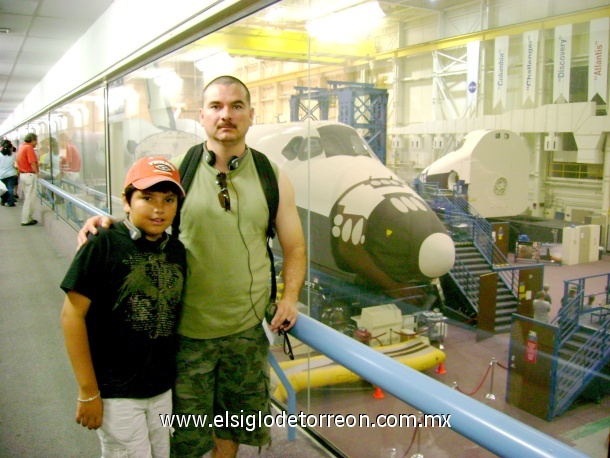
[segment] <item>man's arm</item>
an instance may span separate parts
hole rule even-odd
[[[79,387],[78,399],[83,400],[95,399],[85,402],[77,401],[76,422],[90,429],[97,429],[102,425],[103,413],[103,405],[101,396],[98,396],[99,390],[92,361],[85,319],[91,302],[88,298],[74,291],[67,292],[67,294],[61,314],[61,318],[66,347]]]
[[[296,306],[301,288],[304,282],[306,267],[306,247],[302,228],[296,207],[294,193],[291,183],[285,174],[280,171],[279,184],[279,190],[280,196],[276,224],[277,235],[283,251],[283,272],[284,288],[281,300],[277,304],[277,311],[270,325],[271,330],[283,329],[288,330],[295,324],[298,314]],[[284,320],[288,320],[291,324],[283,326]]]

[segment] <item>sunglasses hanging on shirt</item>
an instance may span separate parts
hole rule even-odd
[[[222,208],[226,211],[230,211],[231,202],[230,201],[230,196],[227,187],[227,178],[226,173],[222,172],[218,172],[216,179],[216,183],[220,186],[221,189],[218,195],[219,202]]]

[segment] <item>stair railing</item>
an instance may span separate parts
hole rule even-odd
[[[491,266],[504,266],[510,264],[507,258],[495,244],[491,238],[492,228],[491,224],[477,212],[475,208],[471,206],[465,198],[453,191],[441,190],[435,183],[423,185],[422,196],[432,208],[444,208],[446,223],[451,224],[465,224],[471,227],[471,238],[473,242]]]
[[[553,405],[551,409],[554,415],[558,415],[566,410],[594,376],[596,371],[604,365],[610,357],[609,337],[608,332],[610,324],[610,320],[605,320],[600,327],[567,361],[559,361],[557,368],[553,376],[554,382]],[[555,345],[557,354],[563,349],[581,327],[579,323],[580,318],[583,314],[582,304],[583,304],[586,277],[584,278],[565,281],[563,304],[555,318],[551,322],[559,327],[558,337]],[[572,289],[576,290],[575,296],[570,298],[568,292]]]
[[[454,227],[464,226],[469,228],[467,240],[472,242],[490,266],[493,272],[497,272],[499,278],[511,292],[518,302],[519,272],[523,267],[510,266],[510,262],[504,254],[496,245],[491,238],[492,228],[490,223],[484,218],[459,194],[453,191],[439,189],[436,183],[422,185],[417,188],[426,202],[434,209],[444,209],[445,223],[449,228]],[[470,281],[473,277],[465,266],[456,260],[452,273],[457,271]],[[478,281],[476,281],[475,291],[477,299],[473,300],[470,295],[468,299],[478,313]],[[461,288],[465,291],[471,292],[475,283],[472,282]],[[537,266],[527,265],[529,269]],[[463,271],[469,272],[464,276]],[[539,265],[540,270],[544,267]],[[456,279],[458,285],[460,280]],[[460,234],[465,235],[466,231]]]
[[[567,362],[559,364],[556,374],[555,393],[555,404],[553,408],[553,416],[558,415],[564,412],[572,402],[582,391],[594,376],[596,372],[604,366],[610,358],[610,337],[608,333],[610,320],[605,320],[602,325],[571,357]]]
[[[584,289],[580,289],[574,297],[569,299],[559,310],[558,314],[549,322],[558,326],[560,330],[559,335],[559,349],[562,349],[566,342],[568,342],[573,335],[578,329],[581,309],[581,305],[584,295]]]
[[[457,285],[462,291],[467,299],[475,310],[478,312],[479,284],[479,278],[472,275],[464,263],[460,259],[456,257],[455,263],[450,273],[455,280]]]
[[[473,243],[485,259],[489,264],[492,271],[497,273],[499,278],[506,286],[517,300],[518,296],[519,278],[519,271],[524,268],[536,268],[536,265],[528,265],[527,267],[515,266],[511,266],[508,260],[495,244],[489,235],[492,226],[487,227],[482,222],[488,223],[484,219],[478,218],[471,218],[468,220],[472,225]],[[542,265],[537,266],[542,269]]]

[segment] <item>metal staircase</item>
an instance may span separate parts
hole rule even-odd
[[[479,280],[482,275],[493,272],[498,273],[495,325],[495,333],[509,332],[511,323],[511,315],[517,311],[518,303],[518,267],[511,266],[508,260],[491,239],[492,228],[490,223],[477,213],[462,196],[448,190],[439,189],[433,185],[414,185],[414,187],[444,223],[456,246],[456,261],[451,271],[441,280],[444,288],[451,292],[454,299],[457,292],[461,297],[453,304],[459,314],[474,319],[479,312]]]
[[[601,320],[597,329],[580,324],[582,319],[586,320],[590,313],[597,309],[583,311],[584,283],[585,278],[578,280],[575,285],[579,290],[576,296],[561,308],[559,313],[551,323],[559,326],[559,337],[555,345],[556,363],[553,372],[553,378],[551,398],[551,416],[560,415],[567,410],[577,397],[586,389],[589,384],[610,362],[610,319]],[[610,281],[610,273],[607,280]]]
[[[471,283],[467,289],[470,290],[469,299],[474,308],[478,311],[478,300],[479,280],[480,276],[494,272],[495,271],[474,244],[470,243],[456,245],[456,256],[460,261],[462,265],[457,269],[452,270],[450,274],[455,281],[462,284],[466,270],[473,278],[467,279]],[[517,311],[518,301],[514,294],[508,287],[500,276],[497,282],[496,309],[495,328],[497,333],[510,331],[511,321],[511,315]]]

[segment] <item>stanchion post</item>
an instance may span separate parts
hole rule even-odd
[[[488,394],[486,394],[485,398],[488,399],[493,400],[497,399],[493,393],[494,375],[495,366],[497,362],[497,360],[493,356],[490,362],[491,368],[491,373],[490,390]]]
[[[440,350],[444,350],[444,334],[446,330],[446,324],[447,318],[443,316],[440,320],[440,327],[439,325],[440,330],[439,343],[439,348]]]
[[[420,410],[418,413],[418,423],[416,427],[417,428],[416,432],[417,436],[417,451],[415,454],[411,455],[411,458],[424,458],[423,453],[422,455],[420,447],[421,445],[421,430],[420,430],[423,420],[423,414]]]

